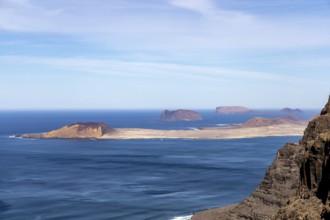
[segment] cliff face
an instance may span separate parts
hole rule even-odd
[[[166,110],[161,114],[161,121],[195,121],[202,120],[202,118],[199,113],[194,111],[188,110],[179,109],[179,110],[172,111]]]
[[[330,99],[319,115],[320,116],[309,123],[299,144],[287,144],[278,151],[275,159],[266,172],[264,179],[254,193],[249,197],[238,204],[227,208],[212,209],[207,211],[201,212],[193,216],[192,220],[214,220],[218,219],[225,220],[245,219],[258,220],[268,220],[272,219],[281,220],[290,219],[294,220],[299,219],[303,220],[326,219],[330,219],[330,163],[329,159],[330,155]]]
[[[299,142],[305,149],[300,168],[300,185],[295,197],[290,198],[286,206],[282,207],[274,218],[275,219],[330,219],[330,158],[330,99],[324,108],[323,108],[319,117],[311,121],[305,131],[304,138]]]

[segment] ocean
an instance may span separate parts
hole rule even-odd
[[[55,129],[74,122],[87,121],[102,121],[114,128],[133,127],[163,129],[193,129],[201,127],[241,123],[253,115],[220,116],[211,111],[201,111],[204,121],[194,122],[159,122],[160,111],[0,111],[0,219],[24,220],[65,219],[100,220],[107,219],[130,220],[145,220],[149,219],[164,220],[174,220],[187,219],[192,214],[201,210],[237,203],[253,192],[263,178],[267,168],[274,158],[277,150],[287,142],[297,142],[301,137],[273,137],[227,140],[190,140],[180,139],[122,140],[69,140],[51,139],[37,140],[14,138],[15,134],[39,132]],[[305,119],[311,115],[304,115]]]

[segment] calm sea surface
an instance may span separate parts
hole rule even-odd
[[[168,123],[158,121],[160,115],[159,111],[117,112],[112,111],[24,112],[17,112],[0,112],[0,219],[34,220],[53,219],[115,219],[132,220],[157,219],[164,220],[177,219],[181,216],[187,216],[204,209],[226,205],[238,202],[248,195],[257,187],[276,152],[285,142],[297,142],[300,137],[275,137],[229,140],[119,140],[34,140],[10,138],[14,134],[48,131],[77,121],[102,121],[113,127],[136,127],[166,129],[191,129],[199,127],[239,123],[252,116],[218,116],[210,111],[201,112],[206,120],[199,122],[190,122]]]

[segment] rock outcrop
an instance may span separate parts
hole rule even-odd
[[[221,114],[236,114],[249,113],[253,112],[253,110],[242,106],[220,106],[216,108],[216,113]]]
[[[197,121],[202,120],[202,119],[201,115],[197,112],[189,110],[186,110],[180,109],[178,110],[172,111],[166,110],[162,112],[161,117],[161,121]]]
[[[306,122],[294,116],[290,116],[292,115],[283,117],[275,118],[268,118],[258,117],[254,117],[246,122],[241,124],[240,127],[258,127],[271,126],[283,124],[295,124],[304,123]]]
[[[320,116],[310,122],[305,130],[303,138],[296,144],[287,144],[278,151],[275,159],[266,172],[264,179],[254,193],[249,197],[238,204],[229,207],[213,209],[198,213],[193,216],[191,220],[234,220],[238,219],[261,220],[299,220],[330,219],[330,138],[330,99],[319,115]]]
[[[77,122],[79,123],[74,123],[56,130],[38,134],[29,134],[19,135],[19,137],[28,138],[98,138],[113,131],[114,130],[105,124],[100,122]]]

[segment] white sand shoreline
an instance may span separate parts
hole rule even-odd
[[[110,133],[97,138],[95,139],[117,139],[121,140],[134,139],[229,139],[252,138],[260,137],[281,136],[302,136],[305,128],[307,124],[286,124],[282,125],[278,125],[259,127],[229,127],[209,128],[205,128],[198,130],[158,130],[154,129],[132,128],[119,128]]]

